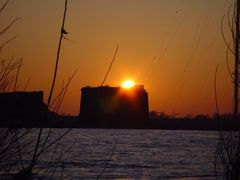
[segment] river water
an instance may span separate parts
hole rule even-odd
[[[215,179],[214,166],[214,154],[218,137],[217,132],[201,131],[180,131],[158,130],[133,130],[87,129],[73,129],[66,135],[62,141],[64,152],[61,156],[62,168],[58,168],[55,174],[55,178],[74,179],[105,179],[127,180],[134,179],[141,179],[145,180],[156,179]],[[64,129],[55,130],[63,133]]]

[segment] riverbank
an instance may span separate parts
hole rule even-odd
[[[70,128],[94,128],[117,129],[154,129],[177,130],[195,130],[218,131],[220,130],[225,131],[240,131],[240,121],[230,118],[226,118],[221,117],[215,118],[200,117],[196,118],[169,118],[171,117],[165,118],[161,117],[155,118],[150,118],[147,124],[143,126],[138,126],[138,124],[129,126],[126,124],[120,125],[122,124],[106,123],[99,123],[98,125],[92,124],[88,125],[84,125],[81,120],[78,116],[61,116],[57,115],[44,119],[5,119],[0,121],[0,127],[11,128]]]

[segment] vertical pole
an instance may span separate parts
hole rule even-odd
[[[240,7],[240,0],[236,0],[236,28],[235,45],[235,62],[234,79],[234,113],[233,111],[235,119],[237,119],[239,113],[238,109],[239,101],[238,103],[239,97],[238,92],[239,76],[239,23]]]

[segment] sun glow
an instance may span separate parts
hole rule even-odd
[[[129,89],[135,86],[135,82],[131,80],[127,80],[123,82],[121,86],[121,87],[125,89]]]

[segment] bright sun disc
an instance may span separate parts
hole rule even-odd
[[[134,85],[135,87],[135,85],[134,81],[130,80],[127,80],[122,83],[122,88],[129,89],[133,87]]]

